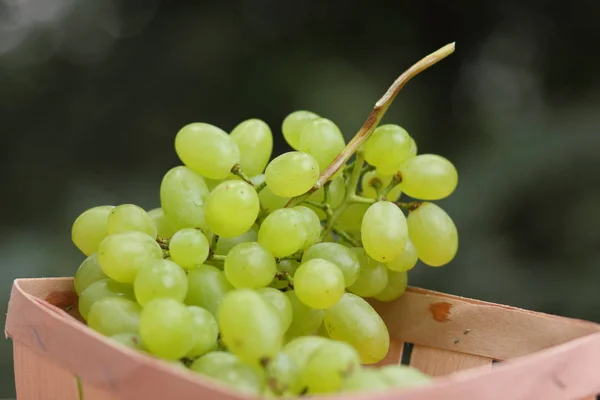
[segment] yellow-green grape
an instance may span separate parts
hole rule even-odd
[[[225,179],[229,174],[233,166],[240,162],[240,151],[235,141],[223,130],[215,126],[204,123],[192,123],[183,127],[177,134],[175,140],[175,149],[178,156],[184,164],[199,174],[210,179]]]
[[[260,206],[258,194],[254,188],[246,182],[237,180],[228,180],[220,184],[209,194],[204,207],[206,222],[210,230],[216,234],[223,237],[233,237],[238,236],[249,230],[255,222],[260,210]]]
[[[357,257],[359,259],[360,265],[358,276],[354,284],[348,287],[348,291],[362,297],[371,297],[381,292],[386,287],[388,280],[388,275],[386,265],[373,260],[367,256],[363,248],[359,247],[355,247],[351,249]]]
[[[434,379],[413,367],[402,365],[386,365],[377,370],[382,380],[387,383],[390,388],[405,388],[423,386],[431,384]]]
[[[323,321],[324,312],[322,310],[311,308],[304,304],[298,297],[294,290],[289,290],[284,293],[290,301],[293,310],[292,315],[293,315],[292,322],[287,332],[287,338],[292,339],[299,336],[311,335],[317,330]]]
[[[242,122],[233,129],[230,136],[236,143],[240,151],[240,159],[239,163],[245,173],[249,176],[253,176],[262,173],[269,161],[273,147],[273,137],[270,128],[264,121],[257,119],[249,119]]]
[[[408,231],[406,218],[403,213],[394,203],[386,201],[379,201],[370,206],[363,217],[361,227],[361,235],[363,246],[368,255],[375,260],[385,263],[393,260],[399,256],[403,251],[408,239]]]
[[[141,269],[136,276],[134,283],[134,291],[137,301],[140,305],[144,306],[152,300],[156,298],[170,298],[181,302],[185,299],[188,289],[187,277],[183,269],[177,264],[171,260],[161,259]]]
[[[389,184],[392,180],[393,176],[392,175],[382,176],[384,175],[379,175],[377,170],[366,172],[362,177],[361,183],[362,191],[362,196],[369,198],[375,199],[378,197],[378,193],[375,187],[377,182],[381,187],[382,192]],[[401,187],[397,184],[385,197],[386,200],[392,201],[396,201],[402,194]]]
[[[187,309],[192,317],[192,321],[194,336],[193,346],[185,356],[189,358],[193,358],[201,356],[216,348],[219,331],[217,322],[213,315],[206,309],[196,306],[187,306]]]
[[[268,186],[259,191],[259,195],[260,203],[267,213],[270,213],[285,206],[290,199],[286,197],[281,197],[274,194]]]
[[[188,270],[196,266],[204,263],[208,256],[209,250],[209,244],[207,238],[200,230],[192,228],[185,228],[178,231],[174,234],[169,243],[170,258],[180,266]]]
[[[298,147],[302,130],[306,124],[320,117],[318,115],[309,111],[300,110],[290,113],[284,120],[282,126],[282,132],[285,140],[293,149],[298,149]]]
[[[379,315],[370,304],[360,297],[350,293],[346,293],[338,303],[324,312],[324,322],[328,333],[331,338],[345,342],[353,346],[359,352],[362,364],[373,364],[383,360],[389,349],[389,334],[385,324]]]
[[[145,349],[140,335],[136,332],[123,332],[125,333],[120,333],[110,336],[110,338],[119,343],[131,349],[144,351]]]
[[[149,352],[161,358],[169,360],[174,360],[181,359],[193,348],[195,337],[193,319],[192,315],[184,304],[174,299],[162,298],[157,298],[146,304],[141,313],[140,322],[140,335],[145,345]]]
[[[254,242],[258,240],[258,235],[256,229],[251,229],[246,232],[238,236],[230,238],[219,237],[216,248],[215,254],[220,255],[225,255],[235,246],[241,243]]]
[[[302,370],[304,369],[308,361],[314,352],[323,345],[329,342],[327,338],[316,336],[300,336],[291,340],[284,345],[281,351],[290,357],[293,362]]]
[[[399,272],[411,270],[415,266],[418,261],[419,256],[415,247],[410,238],[406,243],[404,250],[397,258],[385,264],[390,270]]]
[[[217,186],[224,181],[220,179],[219,180],[215,180],[203,177],[203,179],[209,191],[211,191]],[[236,175],[231,174],[225,179],[231,179],[238,178]]]
[[[173,229],[178,230],[185,228],[206,228],[204,213],[204,203],[209,191],[203,178],[187,167],[181,166],[173,168],[166,173],[161,183],[160,190],[160,199],[162,208],[169,224]]]
[[[162,250],[155,239],[143,233],[136,231],[129,231],[112,234],[106,237],[101,243],[98,250],[98,260],[103,272],[113,280],[124,283],[133,283],[138,272],[142,268],[153,263],[156,259],[162,259]]]
[[[275,310],[256,292],[250,289],[236,289],[227,293],[222,300],[217,318],[223,342],[231,352],[239,357],[243,361],[252,365],[258,365],[263,361],[274,357],[280,349],[282,341],[281,323]]]
[[[193,371],[211,378],[234,389],[239,393],[253,396],[257,396],[263,392],[263,379],[258,369],[244,363],[237,357],[233,354],[222,351],[213,351],[195,360],[189,368]]]
[[[352,203],[340,216],[335,225],[348,233],[360,233],[362,221],[365,214],[370,205],[362,203]]]
[[[304,263],[312,259],[324,259],[332,263],[338,267],[343,274],[345,287],[351,286],[356,280],[358,276],[360,267],[360,262],[355,253],[348,248],[338,243],[326,242],[314,244],[303,253],[302,262]]]
[[[153,219],[156,227],[158,236],[164,239],[170,239],[176,231],[170,224],[167,220],[164,214],[164,211],[160,207],[148,211],[148,215]]]
[[[345,144],[344,138],[338,127],[330,120],[323,118],[319,118],[306,123],[301,132],[297,150],[311,155],[316,159],[321,171],[325,170],[329,165],[344,148]]]
[[[386,287],[380,292],[373,296],[376,300],[387,302],[395,300],[400,297],[405,293],[407,287],[408,281],[408,276],[406,271],[396,272],[388,269],[387,273],[388,275],[388,281]]]
[[[295,273],[294,280],[294,285],[295,293],[302,302],[311,308],[324,309],[331,307],[339,301],[344,293],[345,284],[344,281],[344,276],[341,271],[336,265],[324,259],[316,258],[302,263]]]
[[[267,365],[265,368],[265,380],[268,387],[276,396],[281,396],[287,394],[298,394],[302,391],[301,382],[301,370],[292,359],[290,356],[283,352],[279,352]]]
[[[306,235],[306,239],[303,245],[302,244],[302,249],[306,249],[316,243],[320,236],[322,229],[321,223],[319,218],[315,212],[311,209],[307,207],[303,206],[297,206],[292,208],[297,211],[298,211],[304,220],[305,224]]]
[[[368,392],[372,393],[386,391],[390,385],[384,380],[379,370],[375,368],[368,368],[365,367],[356,369],[352,374],[345,378],[342,387],[342,392],[353,393]]]
[[[146,234],[154,238],[157,236],[157,229],[153,219],[145,210],[138,206],[133,204],[123,204],[112,209],[107,218],[107,225],[109,234],[130,231],[138,231]]]
[[[382,175],[391,175],[395,173],[403,162],[409,158],[411,143],[411,137],[403,128],[397,125],[389,124],[377,127],[364,146],[365,160],[370,164],[376,167]]]
[[[285,208],[276,210],[267,216],[260,226],[258,234],[258,242],[262,245],[272,254],[276,257],[283,257],[291,255],[300,249],[305,243],[307,234],[304,219],[298,211],[290,208]]]
[[[344,378],[350,375],[354,370],[359,369],[361,360],[357,351],[350,345],[346,343],[338,341],[328,340],[313,352],[302,371],[301,377],[301,381],[308,389],[308,393],[331,393],[341,390]]]
[[[121,297],[135,301],[135,298],[132,285],[116,282],[110,279],[102,279],[91,284],[79,295],[78,302],[78,310],[83,319],[87,320],[89,311],[94,303],[101,299],[108,297]]]
[[[329,186],[329,203],[332,208],[333,209],[337,208],[342,202],[345,196],[346,189],[344,180],[342,176],[338,177],[335,177],[330,181]],[[308,200],[320,203],[324,203],[324,187],[322,187],[308,197]],[[322,209],[318,208],[308,205],[307,207],[311,208],[318,216],[322,220],[326,219],[327,215],[325,213]]]
[[[274,194],[281,197],[292,197],[300,195],[308,191],[316,182],[320,174],[320,170],[317,162],[314,157],[308,154],[295,151],[282,154],[271,161],[265,171],[265,180],[267,185]]]
[[[402,177],[402,181],[400,185],[404,193],[414,198],[424,200],[440,200],[450,195],[456,188],[458,184],[458,174],[454,165],[448,160],[442,156],[431,154],[422,154],[414,157],[405,162],[400,168],[400,172]]]
[[[106,336],[110,336],[121,333],[133,332],[137,332],[139,327],[140,314],[142,309],[139,304],[125,298],[112,296],[113,297],[106,297],[94,303],[91,307],[88,315],[87,324],[90,328]]]
[[[79,267],[74,276],[74,289],[79,297],[83,291],[92,284],[97,281],[108,278],[108,276],[101,270],[96,253],[94,253],[86,258]]]
[[[409,155],[407,159],[407,160],[417,155],[418,149],[416,142],[413,137],[412,139],[411,137],[411,143],[409,151]]]
[[[260,244],[255,242],[237,244],[227,255],[224,264],[224,272],[227,279],[235,288],[258,288],[265,287],[271,283],[277,271],[275,257],[264,247]]]
[[[268,288],[263,288],[257,289],[257,293],[259,293],[265,302],[272,306],[276,311],[280,321],[282,329],[281,331],[285,333],[287,331],[291,324],[293,316],[293,312],[292,305],[288,297],[282,292],[276,289],[267,287]]]
[[[418,208],[410,212],[407,219],[410,238],[414,245],[418,253],[420,260],[427,265],[434,267],[442,266],[453,260],[458,250],[458,235],[456,226],[450,216],[441,208],[433,203],[424,202]]]
[[[203,264],[194,268],[187,273],[188,283],[188,291],[184,302],[189,305],[195,305],[206,309],[216,317],[218,313],[218,309],[223,298],[227,292],[233,289],[232,285],[229,282],[222,271],[212,266]]]
[[[71,233],[73,242],[79,250],[87,256],[96,252],[100,243],[108,234],[108,230],[107,219],[110,212],[115,206],[99,206],[91,208],[85,211],[77,217],[73,224]]]

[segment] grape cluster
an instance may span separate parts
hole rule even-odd
[[[133,204],[94,207],[82,213],[72,225],[72,241],[87,257],[75,274],[75,289],[79,297],[79,311],[89,327],[123,344],[219,381],[244,393],[274,396],[319,393],[375,391],[426,384],[431,379],[413,368],[398,365],[375,368],[368,367],[384,359],[391,343],[385,323],[365,298],[391,302],[405,293],[408,273],[419,261],[435,268],[451,262],[457,252],[458,236],[453,220],[433,201],[448,197],[458,185],[457,171],[450,161],[438,155],[418,154],[416,142],[400,125],[380,125],[358,151],[355,159],[336,170],[330,170],[333,161],[347,149],[344,137],[334,122],[306,110],[288,114],[282,125],[283,136],[293,150],[271,159],[273,136],[268,124],[258,119],[245,120],[229,133],[205,122],[186,125],[175,136],[175,150],[183,165],[168,170],[160,184],[160,208],[147,211]],[[325,175],[328,179],[320,188],[317,181]],[[401,196],[409,196],[412,201],[400,202]]]

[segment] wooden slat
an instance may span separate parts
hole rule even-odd
[[[112,395],[108,392],[94,387],[88,384],[83,383],[82,388],[82,393],[83,395],[82,400],[122,400]]]
[[[491,369],[492,365],[492,360],[488,358],[468,354],[449,351],[425,346],[415,345],[412,352],[410,365],[431,376],[444,376],[459,371],[467,369],[486,366]]]

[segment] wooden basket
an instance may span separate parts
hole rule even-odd
[[[435,399],[486,400],[558,399],[563,400],[595,399],[595,394],[600,393],[600,325],[588,322],[553,316],[414,288],[410,288],[403,297],[392,303],[373,303],[388,325],[392,340],[389,354],[381,364],[404,362],[438,377],[432,386],[407,390],[394,390],[385,393],[313,397],[314,399],[399,400],[431,400]],[[16,387],[19,400],[136,400],[194,399],[229,400],[246,398],[201,376],[113,343],[77,320],[76,300],[71,277],[43,279],[18,279],[13,284],[5,332],[13,339]]]

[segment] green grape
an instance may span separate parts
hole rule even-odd
[[[303,370],[312,354],[320,347],[325,344],[329,343],[329,339],[319,336],[300,336],[291,340],[283,346],[281,352],[289,356],[293,363],[297,365],[301,371]]]
[[[282,341],[281,323],[276,310],[272,307],[255,291],[248,289],[237,289],[227,293],[222,300],[217,318],[223,342],[232,353],[238,356],[242,360],[252,365],[259,365],[262,361],[270,359],[279,351]]]
[[[414,138],[411,138],[411,143],[409,151],[409,155],[407,159],[407,160],[417,155],[418,148]]]
[[[458,235],[456,227],[450,216],[441,208],[433,203],[425,202],[418,208],[410,212],[407,220],[409,229],[410,239],[414,245],[418,253],[420,260],[427,265],[434,267],[442,266],[453,260],[458,250]]]
[[[348,233],[360,233],[362,221],[364,216],[370,205],[362,203],[352,203],[340,216],[335,225]]]
[[[251,229],[246,232],[240,235],[231,238],[219,237],[216,248],[215,254],[220,255],[226,255],[232,248],[241,243],[254,242],[258,241],[258,235],[256,230]]]
[[[269,161],[273,147],[273,137],[270,128],[264,121],[257,119],[249,119],[242,122],[233,129],[230,136],[236,143],[240,151],[240,159],[239,163],[243,170],[247,175],[252,176],[262,173]]]
[[[416,264],[419,258],[417,250],[410,239],[406,241],[406,244],[404,250],[397,258],[387,263],[386,265],[390,270],[399,272],[411,270]]]
[[[417,369],[413,367],[402,365],[388,365],[381,367],[378,371],[381,379],[388,384],[388,387],[399,388],[404,388],[424,386],[432,383],[432,378]]]
[[[188,283],[188,290],[185,303],[189,305],[195,305],[206,309],[216,317],[222,299],[228,291],[232,290],[233,288],[222,271],[212,266],[203,264],[189,271],[187,275]]]
[[[387,302],[392,301],[398,298],[403,295],[407,287],[408,280],[408,276],[406,271],[396,272],[388,269],[387,273],[388,277],[388,281],[386,287],[380,292],[373,296],[376,300]]]
[[[211,191],[217,186],[224,181],[220,179],[219,180],[215,180],[203,177],[203,179],[209,191]],[[232,177],[236,177],[237,178],[238,177],[232,174],[231,174],[226,178],[229,179]]]
[[[445,158],[438,155],[430,154],[422,154],[414,157],[405,162],[400,168],[400,172],[402,176],[402,181],[400,185],[404,193],[414,198],[424,200],[440,200],[450,195],[456,188],[458,184],[458,174],[456,169],[452,163]]]
[[[185,228],[176,232],[171,239],[169,243],[169,250],[171,259],[182,267],[188,270],[205,262],[208,256],[209,250],[209,244],[207,238],[200,230],[192,228]]]
[[[79,267],[74,276],[74,289],[79,297],[85,289],[95,282],[103,279],[107,279],[109,277],[102,271],[98,261],[97,253],[94,253],[86,258]]]
[[[370,164],[376,167],[381,174],[386,175],[391,175],[395,173],[403,162],[409,158],[411,143],[411,137],[403,128],[397,125],[388,124],[377,127],[364,146],[364,150],[365,160]]]
[[[328,242],[322,242],[312,246],[305,251],[302,258],[303,263],[313,259],[324,259],[336,265],[341,271],[343,275],[345,287],[351,286],[356,280],[358,276],[360,267],[360,261],[354,252],[341,244]]]
[[[169,360],[175,360],[180,359],[186,355],[194,346],[195,335],[194,330],[193,317],[185,305],[176,300],[167,298],[157,298],[145,305],[141,313],[139,328],[141,337],[145,345],[149,352],[161,358]]]
[[[308,111],[301,110],[290,113],[284,120],[282,126],[282,132],[285,140],[293,149],[298,149],[301,134],[303,129],[306,124],[320,117],[318,115],[309,111]]]
[[[131,300],[135,300],[135,298],[132,285],[120,283],[109,279],[102,279],[91,284],[79,295],[78,302],[78,309],[80,314],[84,320],[87,320],[89,312],[93,304],[99,300],[108,297],[122,297]]]
[[[342,388],[344,392],[356,393],[361,392],[370,392],[372,393],[384,391],[388,389],[389,385],[382,377],[379,370],[374,368],[359,368],[344,380]]]
[[[383,191],[389,184],[392,180],[393,176],[391,175],[379,175],[377,170],[373,170],[365,173],[362,177],[361,183],[362,189],[362,196],[365,197],[375,199],[378,197],[378,193],[374,186],[374,182],[378,182],[381,186],[381,191]],[[396,201],[400,197],[402,193],[401,188],[398,184],[387,194],[388,195],[384,198],[390,201]]]
[[[276,257],[283,257],[291,255],[300,249],[306,241],[307,234],[303,217],[298,211],[288,208],[285,208],[276,210],[267,216],[260,226],[258,234],[258,242],[262,245],[272,254]]]
[[[175,149],[178,156],[183,163],[197,173],[210,179],[225,179],[229,174],[233,166],[240,161],[240,151],[236,143],[226,132],[215,126],[204,123],[192,123],[183,127],[177,134],[175,140]]]
[[[238,236],[249,230],[255,222],[260,210],[259,198],[255,189],[250,185],[243,181],[229,180],[220,184],[209,194],[204,207],[206,222],[210,230],[216,234],[223,237],[233,237]]]
[[[213,315],[206,309],[196,306],[187,306],[188,311],[192,314],[192,326],[194,334],[194,346],[187,352],[186,357],[193,358],[201,356],[216,348],[219,331],[217,322]]]
[[[363,248],[357,247],[351,249],[358,258],[360,263],[360,268],[358,276],[354,284],[348,287],[348,291],[362,297],[371,297],[379,293],[386,287],[388,280],[388,275],[386,265],[373,260],[367,256]]]
[[[184,228],[199,228],[206,229],[204,213],[204,202],[209,193],[207,186],[203,178],[187,167],[179,166],[171,169],[164,176],[160,188],[160,200],[163,211],[170,226],[177,231]]]
[[[292,305],[288,297],[282,292],[274,288],[265,287],[267,288],[261,288],[256,290],[261,296],[263,300],[274,308],[281,323],[281,332],[285,333],[287,331],[291,324],[293,316],[293,312]]]
[[[156,298],[170,298],[182,302],[185,298],[187,293],[188,287],[187,277],[183,269],[177,264],[171,260],[161,259],[141,269],[136,276],[134,283],[134,291],[137,301],[140,305],[144,306],[152,300]]]
[[[265,379],[268,386],[274,394],[280,396],[286,394],[298,394],[302,391],[301,380],[301,370],[292,359],[289,355],[283,352],[279,352],[267,365],[265,368]]]
[[[298,211],[304,220],[305,224],[306,235],[306,239],[301,249],[306,249],[316,243],[320,236],[322,229],[321,223],[319,218],[315,212],[311,209],[307,207],[303,206],[297,206],[292,208],[297,211]]]
[[[227,279],[235,288],[258,288],[265,287],[271,283],[277,271],[276,261],[273,255],[269,253],[267,249],[260,244],[255,242],[237,244],[227,255],[224,264],[224,272]]]
[[[149,211],[148,214],[154,221],[156,227],[158,236],[164,239],[168,239],[172,237],[176,231],[170,224],[167,220],[163,210],[159,207]]]
[[[325,309],[330,307],[337,303],[343,295],[345,286],[344,280],[344,276],[341,271],[336,265],[324,259],[314,258],[302,263],[295,273],[294,280],[294,287],[296,295],[303,303],[312,308],[319,309]]]
[[[260,203],[263,209],[268,213],[270,213],[274,211],[282,208],[286,205],[290,198],[287,197],[281,197],[274,194],[268,186],[260,191],[258,195],[259,197]]]
[[[92,329],[106,336],[112,336],[120,333],[137,332],[139,327],[140,315],[142,309],[139,304],[125,298],[112,296],[113,297],[106,297],[95,302],[90,308],[87,321],[87,325]]]
[[[143,343],[139,334],[135,332],[125,332],[119,333],[109,337],[117,342],[131,349],[144,351],[145,349]]]
[[[331,393],[341,390],[344,378],[350,375],[356,370],[360,368],[360,357],[357,351],[350,345],[346,343],[338,341],[329,340],[317,348],[309,358],[302,372],[301,378],[302,384],[308,387],[308,393]]]
[[[85,211],[77,217],[73,224],[71,233],[73,242],[79,250],[87,256],[96,252],[101,242],[108,234],[107,219],[110,212],[115,206],[99,206],[91,208]]]
[[[311,335],[317,330],[323,321],[324,312],[322,310],[311,308],[304,304],[298,297],[294,290],[285,291],[285,294],[290,301],[293,310],[292,315],[293,315],[292,322],[286,333],[289,340],[299,336]]]
[[[343,177],[339,176],[340,177],[335,177],[329,181],[329,203],[332,208],[333,209],[337,208],[342,202],[345,196],[346,192],[345,183]],[[324,187],[322,187],[308,197],[308,200],[320,203],[324,203]],[[307,204],[307,207],[313,210],[322,221],[328,217],[323,210]]]
[[[162,259],[162,250],[155,239],[143,233],[135,231],[129,231],[112,234],[106,237],[101,243],[98,250],[98,261],[104,273],[112,279],[119,282],[128,283],[133,283],[138,272],[142,268],[152,263],[158,259]]]
[[[263,389],[263,380],[261,375],[257,369],[243,363],[234,355],[230,353],[219,351],[214,351],[203,356],[194,361],[190,368],[191,370],[216,380],[236,390],[241,393],[251,395],[259,395]]]
[[[321,324],[318,329],[316,333],[317,336],[320,336],[325,338],[329,338],[329,336],[324,325],[325,324]]]
[[[338,303],[329,309],[325,310],[324,317],[324,322],[328,333],[331,338],[345,342],[353,346],[359,352],[362,364],[373,364],[382,360],[388,352],[390,339],[387,327],[379,315],[370,304],[360,297],[350,293],[346,293]]]
[[[408,239],[408,230],[406,218],[403,213],[394,203],[386,201],[379,201],[369,207],[363,218],[361,228],[361,236],[363,245],[365,250],[370,257],[377,261],[384,262],[388,262],[400,256],[403,251]]]
[[[297,150],[311,155],[316,159],[321,171],[325,170],[329,165],[344,148],[345,144],[344,138],[338,127],[330,120],[323,118],[317,118],[305,124],[301,132]]]
[[[319,166],[314,157],[308,154],[295,151],[282,154],[271,161],[265,171],[265,178],[267,185],[274,194],[281,197],[292,197],[300,195],[308,191],[316,182],[319,176],[320,172]]]
[[[156,239],[157,234],[157,229],[153,219],[145,210],[138,206],[133,204],[122,204],[112,209],[107,218],[107,227],[109,234],[130,231],[138,231],[146,234]]]

